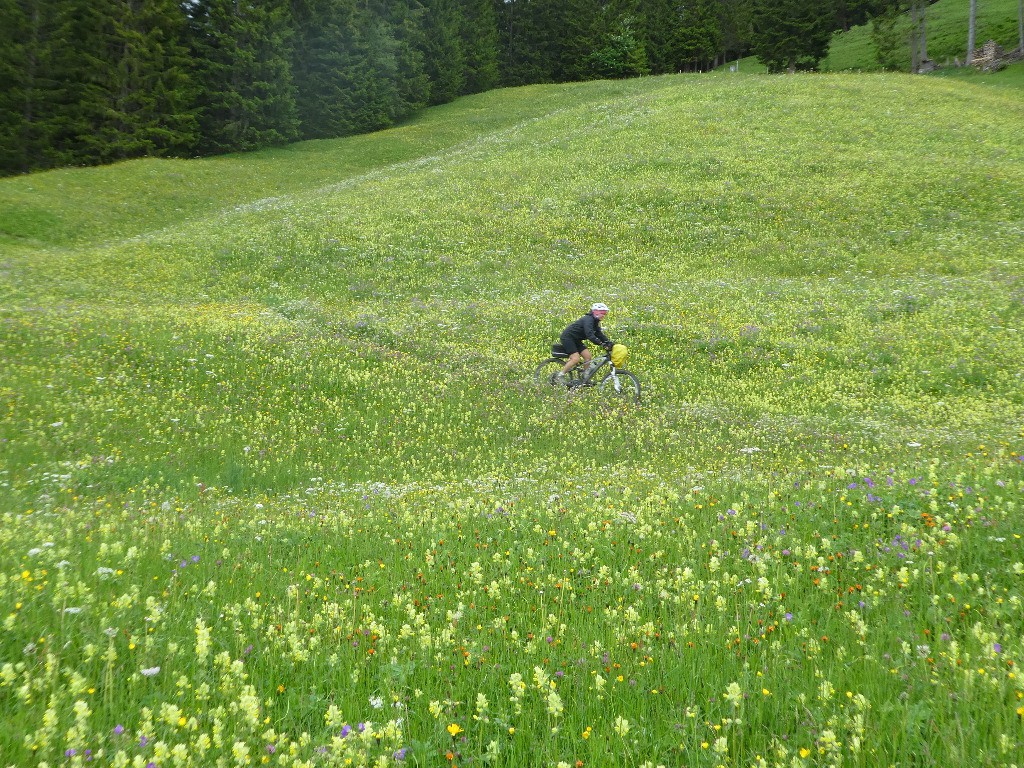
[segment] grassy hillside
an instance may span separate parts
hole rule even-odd
[[[926,8],[927,49],[929,57],[940,65],[951,65],[957,57],[962,63],[966,58],[969,18],[969,4],[963,0],[939,0]],[[833,38],[828,57],[820,64],[823,71],[860,70],[874,70],[878,68],[876,53],[871,36],[871,23],[838,34]],[[991,38],[1009,50],[1018,47],[1018,0],[987,0],[978,4],[976,23],[976,44],[979,48]],[[910,48],[908,44],[904,53],[903,68],[910,70]],[[904,14],[902,26],[909,37],[910,23],[909,14]]]
[[[0,686],[0,754],[5,764],[312,765],[580,765],[915,764],[917,760],[1006,764],[1024,751],[1022,565],[1024,255],[1024,95],[964,80],[886,75],[682,76],[492,92],[428,111],[411,124],[378,134],[229,158],[138,162],[0,180]],[[597,299],[612,305],[607,332],[628,345],[646,396],[639,406],[533,386],[532,371],[563,327]]]

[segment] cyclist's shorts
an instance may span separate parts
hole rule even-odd
[[[566,334],[562,334],[560,337],[560,342],[568,354],[581,353],[585,349],[583,341],[579,341]]]

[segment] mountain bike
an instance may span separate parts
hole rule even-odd
[[[552,356],[544,360],[535,369],[535,380],[539,388],[567,386],[570,390],[594,387],[604,396],[631,402],[639,402],[641,393],[641,383],[634,374],[623,368],[617,368],[611,361],[610,353],[606,353],[599,357],[595,357],[589,365],[580,364],[565,376],[565,384],[561,384],[556,377],[563,367],[569,355],[559,343],[552,347]]]

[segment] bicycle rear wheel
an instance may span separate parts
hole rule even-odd
[[[624,369],[620,369],[610,372],[600,381],[599,389],[602,395],[614,399],[630,402],[639,402],[641,393],[641,385],[636,376]]]
[[[535,370],[534,378],[538,387],[542,388],[562,386],[556,381],[556,376],[563,368],[566,360],[552,357],[541,362]],[[580,368],[579,366],[571,371],[566,377],[568,382],[573,382],[578,381],[581,377]]]

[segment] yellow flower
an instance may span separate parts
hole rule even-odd
[[[453,723],[446,727],[448,732],[452,737],[456,736],[464,730],[456,723]]]
[[[811,753],[810,749],[806,748],[800,748],[799,753],[800,757],[806,759]]]

